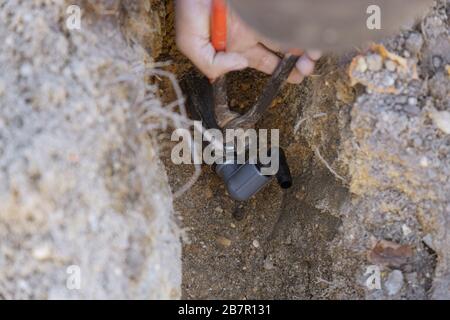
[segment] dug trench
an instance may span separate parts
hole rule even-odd
[[[280,128],[280,142],[286,153],[294,179],[293,188],[283,192],[274,181],[249,201],[238,204],[228,196],[221,181],[208,166],[203,166],[201,175],[193,187],[174,202],[183,230],[183,298],[214,299],[359,299],[365,298],[418,299],[447,296],[449,239],[444,230],[448,224],[448,202],[444,194],[449,187],[448,135],[443,134],[445,124],[433,123],[430,113],[448,110],[449,53],[448,48],[448,1],[439,1],[423,21],[386,41],[381,48],[360,49],[342,56],[327,56],[321,59],[314,74],[299,85],[286,85],[272,107],[258,124],[258,128]],[[248,70],[227,75],[231,108],[241,113],[254,103],[268,77],[255,71]],[[165,30],[158,61],[173,61],[167,70],[174,73],[180,81],[194,68],[176,49],[173,39],[173,9],[167,1],[163,16]],[[193,167],[186,165],[174,165],[170,159],[171,146],[169,131],[158,136],[166,147],[161,149],[161,156],[166,167],[172,189],[176,190],[192,177]],[[371,265],[379,269],[380,287],[368,287],[366,272]],[[408,78],[408,72],[401,73],[404,59],[419,72]],[[398,89],[395,93],[383,91],[383,83],[391,84],[391,75]],[[173,99],[167,82],[159,84],[167,101]],[[445,82],[438,87],[430,87],[428,79]]]
[[[177,210],[181,213],[182,223],[186,228],[187,240],[184,246],[183,257],[183,293],[186,298],[299,298],[311,298],[323,295],[322,289],[331,273],[332,258],[329,250],[329,243],[334,237],[340,224],[339,219],[327,210],[319,211],[310,204],[311,198],[318,199],[337,189],[336,212],[341,201],[345,201],[348,192],[323,167],[315,164],[313,154],[306,141],[292,132],[301,115],[302,101],[306,103],[308,96],[307,88],[288,86],[277,102],[278,106],[271,109],[259,126],[263,128],[280,128],[282,146],[286,148],[294,179],[294,187],[285,193],[274,182],[249,201],[239,205],[228,197],[221,181],[208,166],[204,166],[202,175],[192,189],[175,202]],[[233,106],[239,109],[238,102],[247,107],[253,103],[266,79],[254,71],[234,73],[229,78],[230,95]],[[167,170],[174,189],[179,187],[193,174],[190,166],[176,166],[166,161]]]
[[[204,166],[198,182],[185,194],[175,202],[176,208],[181,214],[187,237],[183,253],[183,291],[186,298],[237,298],[241,299],[262,298],[314,298],[325,297],[323,290],[332,279],[333,254],[330,250],[330,243],[336,236],[340,223],[338,215],[340,206],[349,199],[347,190],[324,165],[318,162],[307,141],[293,130],[302,117],[302,106],[311,100],[308,85],[286,87],[274,106],[259,124],[259,128],[280,128],[280,141],[287,154],[294,180],[293,187],[286,191],[281,190],[275,180],[249,201],[238,204],[228,196],[223,184],[210,167]],[[244,108],[253,104],[267,78],[253,71],[229,74],[229,92],[232,107],[241,113]],[[190,166],[177,166],[165,161],[173,189],[179,188],[193,173]],[[322,210],[316,208],[316,202],[324,199],[331,204]]]

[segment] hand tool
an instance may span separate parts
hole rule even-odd
[[[254,106],[243,117],[229,110],[226,85],[226,75],[222,76],[213,83],[214,107],[216,120],[220,128],[229,129],[250,129],[255,125],[269,107],[277,95],[282,85],[294,68],[299,56],[288,55],[283,58],[268,82],[261,95]],[[271,177],[263,175],[258,164],[251,164],[249,163],[241,165],[232,160],[215,166],[216,173],[223,179],[227,187],[228,192],[233,199],[242,201],[247,200],[269,183]],[[211,42],[218,53],[226,50],[227,38],[227,4],[225,0],[213,0],[212,4],[211,25]],[[289,188],[292,184],[292,179],[285,155],[282,149],[277,149],[279,168],[276,175],[279,183],[282,188]]]
[[[281,87],[295,66],[300,57],[288,54],[281,61],[267,83],[261,95],[254,106],[244,116],[229,110],[226,83],[226,76],[219,77],[211,85],[206,78],[190,77],[183,82],[188,94],[188,103],[200,117],[207,128],[222,129],[250,129],[258,122],[278,94]],[[261,163],[254,164],[250,163],[240,164],[236,162],[237,155],[235,147],[226,146],[226,152],[233,154],[235,158],[215,165],[215,171],[223,180],[231,197],[236,200],[241,201],[247,200],[254,195],[271,181],[272,176],[266,176],[261,173]],[[218,53],[226,50],[227,34],[227,4],[225,0],[213,0],[211,16],[211,42]],[[268,151],[278,155],[279,168],[275,176],[280,186],[285,189],[292,185],[292,179],[285,155],[281,148],[272,148]]]
[[[252,127],[257,123],[276,97],[282,85],[294,68],[299,58],[298,56],[287,54],[281,61],[270,78],[257,102],[245,115],[241,116],[230,111],[228,105],[226,83],[226,76],[222,76],[215,80],[213,85],[216,119],[220,127],[234,129],[238,128],[247,129]],[[227,0],[213,0],[212,4],[211,23],[211,42],[217,52],[222,52],[226,50],[227,36]]]

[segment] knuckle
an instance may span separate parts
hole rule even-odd
[[[257,60],[256,65],[256,69],[268,72],[271,72],[271,57],[267,55],[263,55]]]

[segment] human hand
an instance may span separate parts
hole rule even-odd
[[[177,0],[176,5],[176,38],[179,49],[209,78],[213,80],[231,71],[241,70],[250,67],[268,74],[272,74],[281,59],[274,53],[286,51],[273,42],[263,38],[254,32],[241,21],[234,12],[228,11],[228,35],[227,52],[216,52],[210,41],[210,21],[212,0]],[[322,56],[316,51],[309,51],[305,53],[301,50],[289,51],[302,56],[288,79],[289,83],[300,83],[304,77],[310,75],[314,70],[315,62]]]

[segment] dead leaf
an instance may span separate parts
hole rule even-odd
[[[372,250],[368,252],[368,260],[372,263],[376,265],[380,265],[394,267],[399,267],[407,263],[409,259],[413,256],[413,250],[411,246],[407,245],[402,245],[386,240],[382,240],[377,242],[377,243]]]

